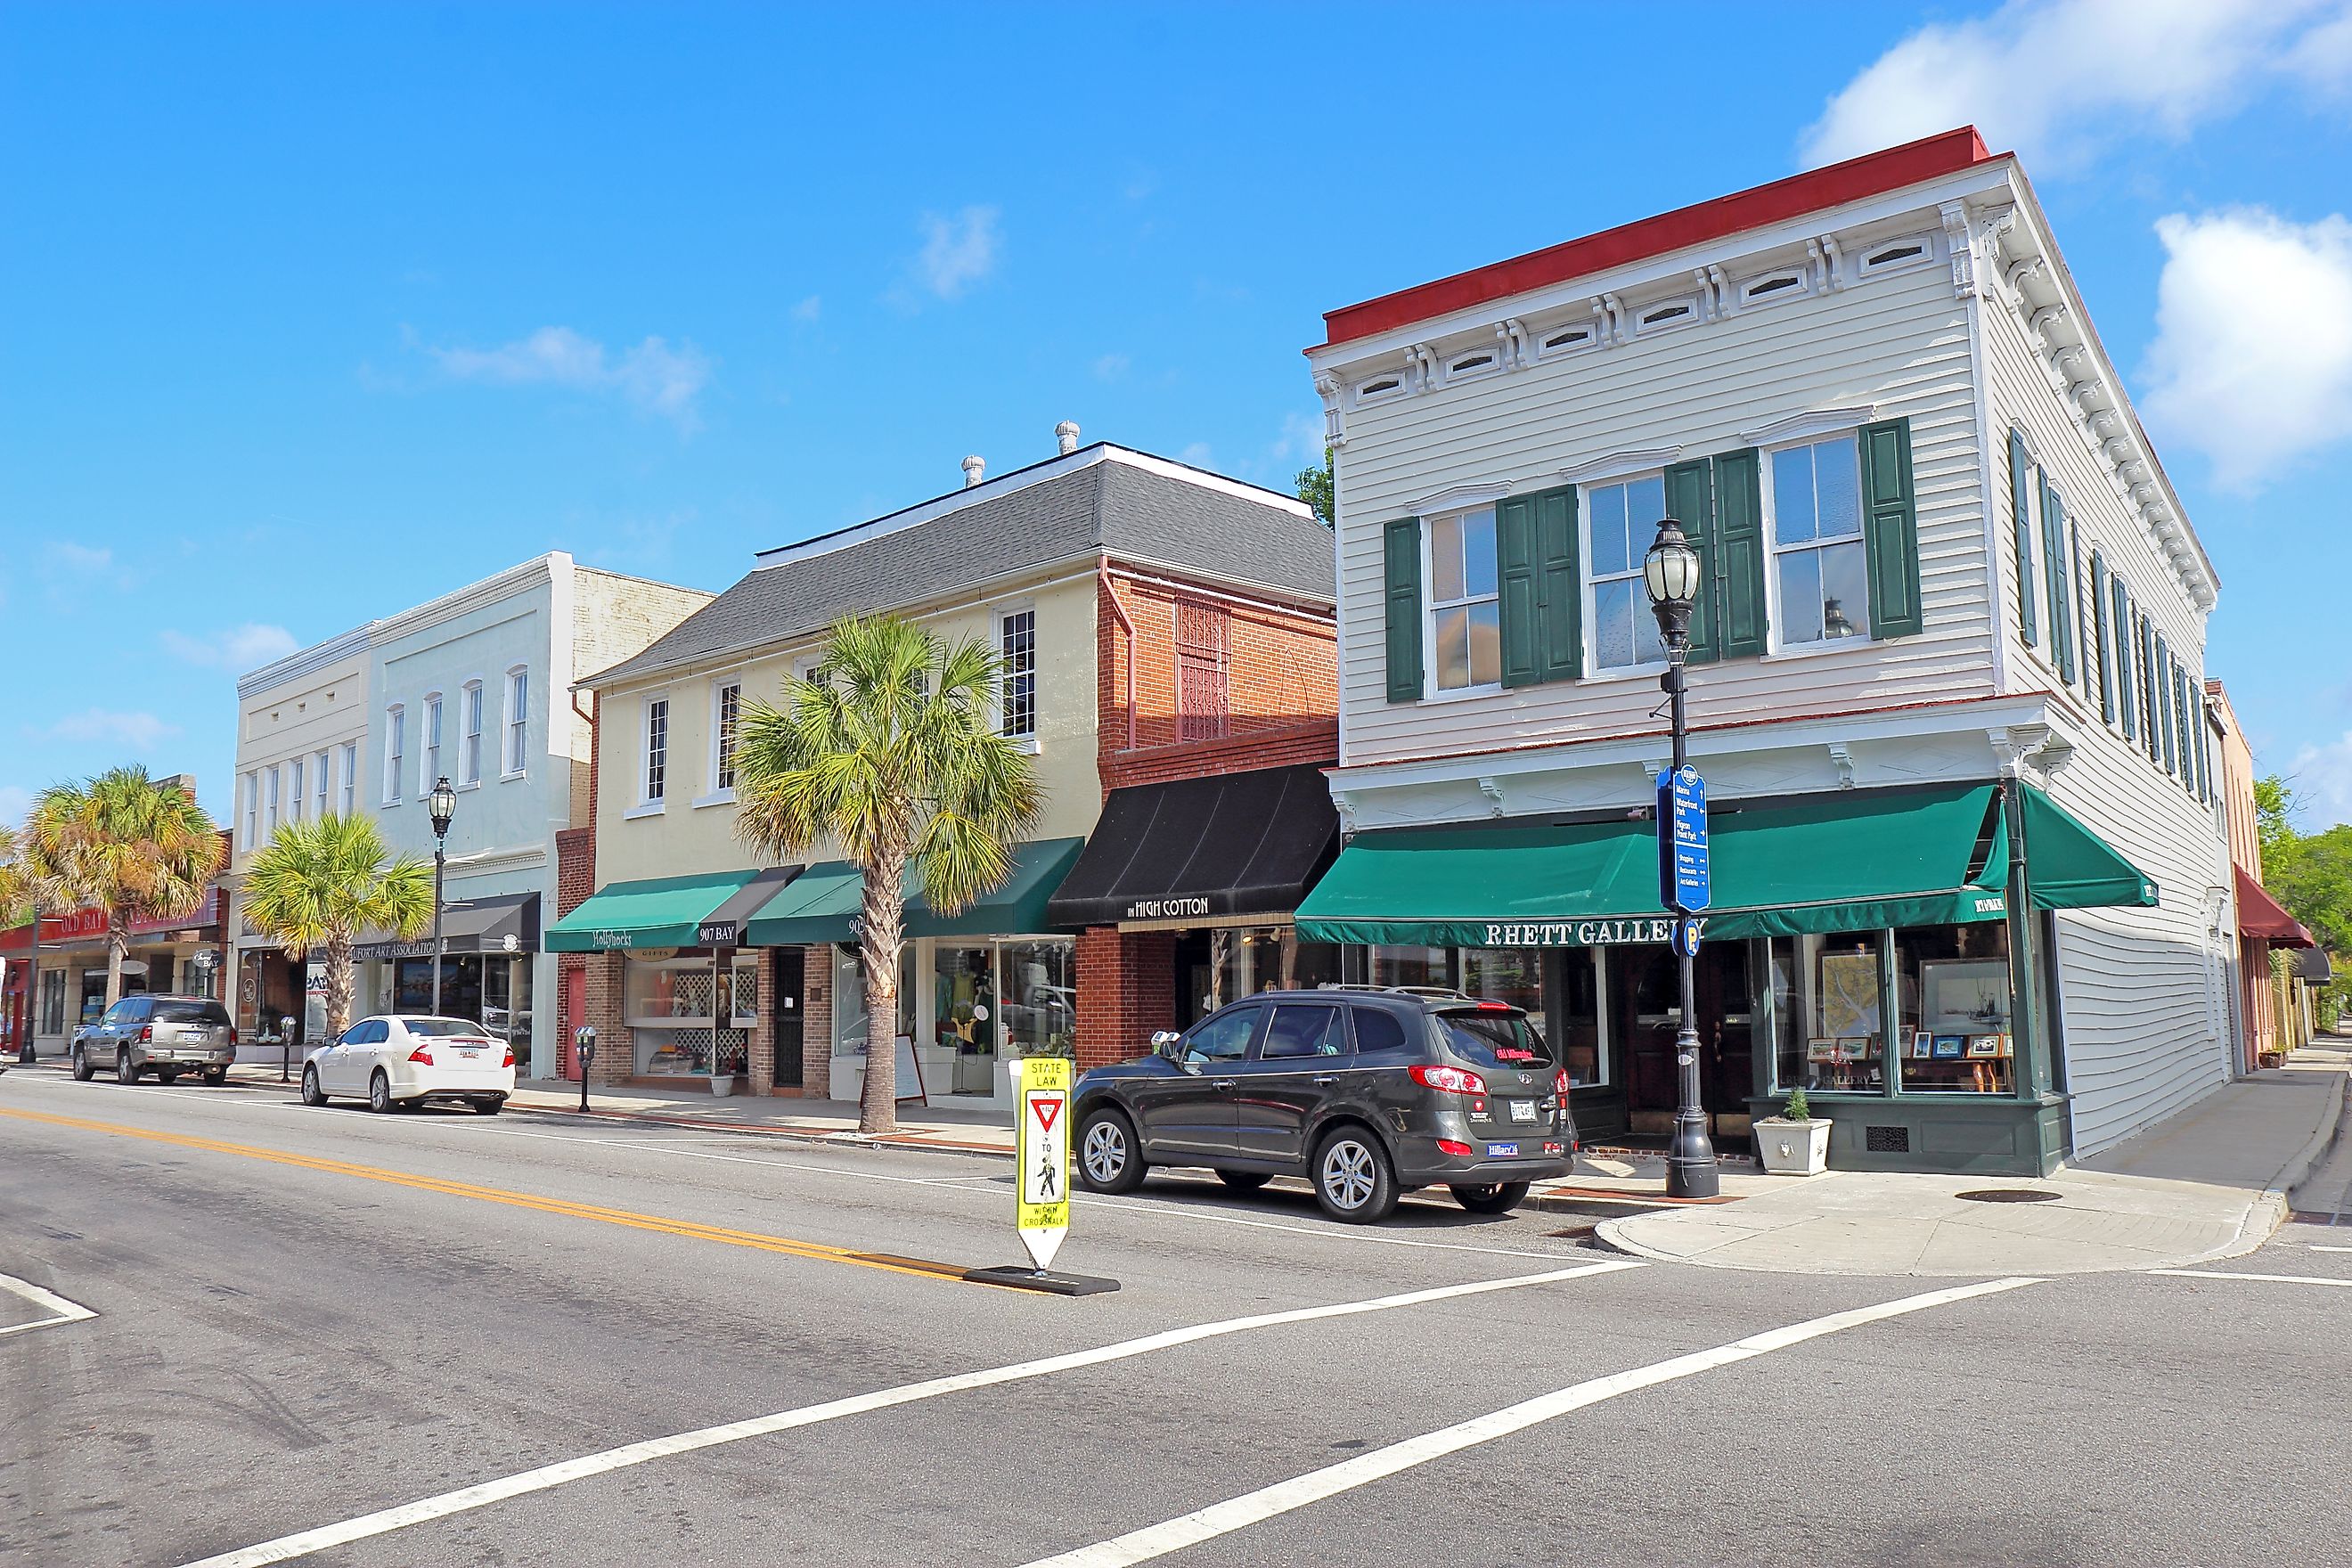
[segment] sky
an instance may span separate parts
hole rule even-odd
[[[2352,658],[2347,653],[2352,390],[2352,0],[2021,0],[2004,5],[1754,7],[1612,5],[475,6],[0,6],[0,822],[43,785],[126,762],[196,775],[204,804],[226,815],[238,672],[556,548],[586,563],[718,591],[749,570],[751,554],[956,488],[968,452],[1002,472],[1052,454],[1055,424],[1283,489],[1319,454],[1320,410],[1299,353],[1334,307],[1966,121],[2022,156],[2079,285],[2223,583],[2208,647],[2264,769],[2294,776],[2310,828],[2352,818]]]

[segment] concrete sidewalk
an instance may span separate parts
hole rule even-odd
[[[960,1152],[1013,1154],[1013,1142],[1011,1110],[986,1105],[901,1103],[897,1133],[871,1139],[858,1133],[859,1106],[854,1101],[742,1095],[715,1097],[705,1091],[669,1092],[631,1086],[621,1089],[592,1089],[590,1118],[657,1123],[721,1131],[887,1146],[940,1148]],[[509,1109],[579,1116],[577,1082],[519,1081]]]
[[[2278,1068],[2234,1081],[2112,1150],[2042,1180],[1834,1172],[1815,1178],[1772,1178],[1734,1205],[1642,1215],[1603,1222],[1596,1230],[1603,1242],[1641,1257],[1710,1267],[1791,1273],[1945,1276],[2072,1273],[2174,1267],[2243,1254],[2260,1246],[2286,1216],[2286,1194],[2312,1168],[2333,1139],[2344,1107],[2352,1040],[2326,1037]],[[2051,1193],[2048,1199],[1987,1202],[1958,1195],[1986,1191]]]

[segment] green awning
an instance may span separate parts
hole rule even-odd
[[[606,886],[545,931],[545,947],[551,952],[577,952],[697,945],[700,923],[762,872],[746,869],[614,883]]]
[[[1048,931],[1045,905],[1075,861],[1085,841],[1076,837],[1032,842],[1016,847],[1013,868],[1004,883],[950,919],[935,914],[921,897],[919,871],[910,867],[906,879],[906,934],[909,937],[1029,934]],[[853,864],[836,861],[813,866],[774,897],[746,924],[746,944],[762,946],[808,945],[855,941],[853,924],[862,903],[862,874]]]
[[[1297,910],[1297,935],[1307,941],[1434,946],[1563,946],[1667,941],[1672,930],[1659,902],[1654,826],[1645,819],[1573,825],[1529,824],[1384,830],[1359,834]],[[2006,917],[2007,833],[1994,784],[1961,784],[1860,794],[1843,792],[1760,808],[1718,808],[1710,817],[1713,902],[1704,930],[1713,939],[1976,922]],[[2155,901],[2155,887],[2080,823],[2027,786],[2028,860],[2036,904],[2049,908]]]

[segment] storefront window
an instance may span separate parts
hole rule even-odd
[[[460,1017],[488,1023],[484,1016],[484,963],[479,955],[461,954],[444,957],[440,1005],[435,1009],[432,984],[433,961],[429,959],[402,959],[394,962],[393,1011],[404,1014],[425,1014],[436,1011],[442,1016]]]
[[[1551,976],[1546,992],[1549,1005],[1544,1011],[1548,1037],[1554,1042],[1555,1052],[1569,1073],[1572,1087],[1592,1087],[1606,1082],[1601,1047],[1598,949],[1554,950],[1545,955]]]
[[[1002,1024],[992,969],[992,950],[989,946],[956,947],[942,944],[935,950],[931,984],[934,1037],[939,1045],[955,1052],[952,1093],[992,1094],[994,1089],[993,1071]]]
[[[1068,1057],[1075,1056],[1076,1006],[1074,942],[1065,940],[1006,941],[1000,949],[1003,1028],[1006,1049],[1013,1058],[1043,1055]]]
[[[1896,1035],[1902,1085],[1906,1093],[2012,1093],[2015,1088],[2011,1016],[2012,997],[2005,921],[1895,931],[1899,1020]]]
[[[520,1064],[528,1069],[531,1037],[532,977],[530,959],[508,959],[493,955],[485,962],[482,980],[483,1002],[478,1022],[508,1042]]]
[[[37,1015],[37,1034],[59,1035],[65,1030],[65,974],[58,970],[43,970],[39,975],[38,1000]]]
[[[1881,976],[1881,931],[1859,934],[1804,935],[1770,941],[1770,981],[1773,996],[1777,1087],[1783,1092],[1801,1083],[1809,1090],[1883,1091],[1885,1085],[1883,1001]]]
[[[1451,989],[1454,987],[1456,952],[1452,948],[1381,945],[1349,949],[1358,983],[1380,986],[1419,986]]]
[[[856,945],[834,944],[834,1047],[835,1055],[851,1056],[862,1054],[866,1047],[867,1014],[863,961]],[[901,947],[897,1035],[911,1037],[914,1033],[916,990],[914,980],[915,945],[909,942]]]

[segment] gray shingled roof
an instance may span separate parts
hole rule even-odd
[[[1008,574],[1099,553],[1205,573],[1228,582],[1259,584],[1284,594],[1328,600],[1335,595],[1332,535],[1312,517],[1112,459],[1094,462],[893,531],[755,570],[639,655],[580,682],[593,687],[814,634],[845,614],[890,609],[932,600]]]

